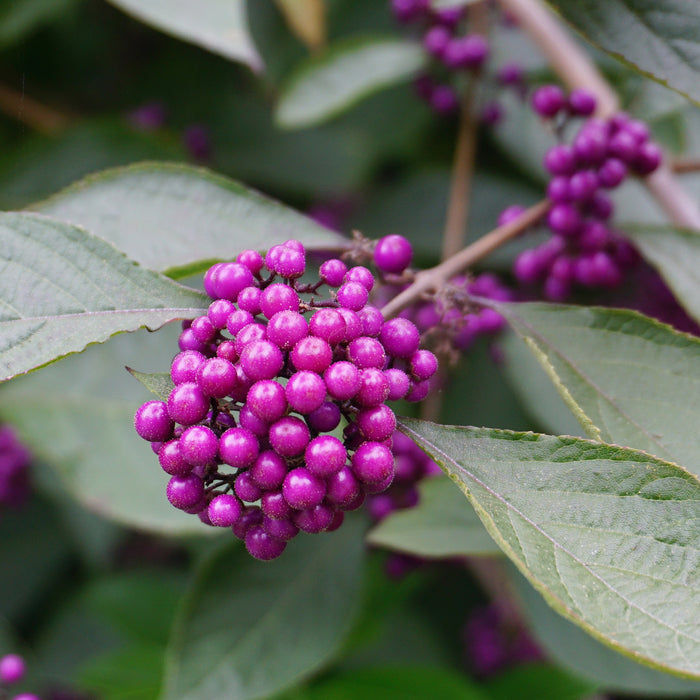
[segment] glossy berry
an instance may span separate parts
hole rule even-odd
[[[261,380],[252,385],[247,395],[246,404],[252,413],[259,418],[268,423],[272,423],[281,417],[287,411],[287,404],[285,390],[278,382],[271,380]]]
[[[343,283],[345,275],[347,271],[347,266],[340,259],[332,259],[325,262],[321,265],[319,270],[321,279],[327,284],[332,287],[338,287]]]
[[[307,336],[308,332],[308,323],[305,318],[296,311],[286,310],[274,314],[267,325],[266,335],[267,339],[283,350],[289,350],[295,346],[301,339]]]
[[[187,510],[200,503],[204,495],[204,488],[202,480],[199,476],[192,474],[186,476],[173,476],[169,481],[166,490],[166,494],[169,502],[175,507],[181,510]]]
[[[24,659],[20,656],[16,654],[8,654],[0,658],[0,683],[11,685],[19,682],[23,679],[26,672],[26,665]]]
[[[222,461],[234,467],[243,468],[252,465],[259,453],[259,444],[258,440],[254,434],[245,428],[237,427],[228,430],[223,433],[219,441],[219,453]]]
[[[247,551],[255,558],[262,561],[270,561],[280,556],[286,547],[286,542],[272,537],[266,532],[262,525],[255,525],[246,532],[244,540]]]
[[[167,406],[169,416],[176,422],[186,426],[195,424],[203,420],[209,409],[209,402],[197,384],[192,382],[188,382],[176,386],[169,395]]]
[[[136,431],[143,439],[153,442],[157,441],[162,442],[168,440],[172,435],[174,427],[174,423],[168,410],[168,406],[163,401],[149,401],[141,406],[137,411],[135,415],[134,423]]]
[[[317,437],[310,441],[306,448],[304,458],[307,469],[313,474],[320,477],[326,477],[338,472],[345,464],[347,459],[347,453],[342,441],[332,436],[325,435]]]
[[[543,117],[548,118],[553,117],[563,109],[566,103],[566,99],[564,93],[558,86],[552,85],[545,85],[535,90],[532,97],[532,105],[536,113]]]
[[[204,395],[216,398],[222,398],[232,394],[238,382],[238,378],[236,370],[232,363],[228,360],[220,357],[206,359],[200,366],[196,375],[196,382],[200,389]]]
[[[341,307],[355,311],[358,311],[364,307],[368,299],[368,291],[366,287],[357,282],[346,282],[338,289],[337,296],[337,300]]]
[[[194,425],[184,430],[179,440],[180,453],[183,459],[192,466],[205,465],[215,460],[218,452],[218,439],[214,432],[208,427],[200,425]]]
[[[356,451],[351,459],[353,473],[363,482],[370,484],[375,484],[384,481],[393,475],[393,469],[394,459],[391,450],[383,444],[376,442],[364,442]]]
[[[310,439],[310,432],[308,427],[304,421],[294,416],[287,416],[278,420],[270,426],[269,435],[270,444],[275,451],[280,455],[287,458],[291,457],[295,457],[303,453]]]
[[[308,414],[319,408],[324,403],[326,396],[326,386],[323,379],[316,373],[309,371],[300,371],[292,375],[285,388],[285,393],[287,402],[292,409],[303,414]]]
[[[326,493],[326,486],[324,480],[316,476],[310,471],[303,467],[299,467],[290,471],[287,475],[284,482],[282,490],[284,498],[291,507],[297,509],[301,510],[313,507],[321,503]]]
[[[242,508],[241,504],[233,495],[227,494],[219,494],[212,499],[208,506],[207,511],[209,519],[214,526],[223,527],[230,527],[235,524],[241,514]]]
[[[418,348],[420,341],[420,335],[417,328],[411,321],[401,318],[396,318],[388,321],[383,325],[380,335],[380,340],[389,355],[397,357],[410,357]]]

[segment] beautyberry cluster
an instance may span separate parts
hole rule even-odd
[[[644,176],[653,172],[661,163],[661,150],[652,140],[645,124],[621,113],[605,120],[588,118],[570,143],[558,143],[545,154],[544,164],[551,177],[546,192],[552,204],[546,220],[553,237],[536,248],[523,251],[514,264],[514,274],[519,281],[526,284],[542,284],[545,296],[552,301],[562,301],[569,297],[574,284],[585,288],[614,288],[621,283],[625,271],[637,261],[636,251],[609,223],[615,209],[609,191],[619,186],[630,175]],[[567,96],[557,85],[548,85],[538,88],[532,95],[532,107],[542,117],[552,121],[559,133],[570,116],[590,116],[596,109],[596,97],[583,90],[574,90]]]
[[[447,114],[455,111],[459,106],[459,99],[456,91],[449,81],[452,73],[466,71],[478,71],[489,57],[489,43],[482,34],[471,32],[465,32],[463,27],[465,15],[464,7],[455,7],[440,9],[432,9],[428,0],[392,0],[392,10],[396,18],[403,23],[417,23],[422,33],[422,43],[427,53],[433,59],[432,72],[420,77],[416,83],[416,89],[420,97],[426,101],[434,111],[440,114]]]
[[[305,248],[297,240],[272,247],[263,258],[257,251],[245,250],[232,262],[215,264],[204,276],[204,288],[213,300],[206,314],[186,323],[178,341],[181,352],[172,361],[170,373],[174,386],[167,401],[150,401],[139,408],[134,419],[138,435],[152,442],[162,468],[171,475],[166,494],[172,506],[197,515],[207,524],[231,528],[253,556],[264,561],[276,558],[299,531],[315,533],[339,528],[345,512],[360,507],[368,494],[385,492],[395,477],[391,447],[397,419],[385,401],[423,399],[438,364],[431,352],[420,348],[420,335],[415,325],[403,317],[385,321],[380,311],[367,303],[376,278],[366,266],[347,267],[341,259],[329,259],[320,266],[320,278],[314,284],[300,281],[306,270]],[[404,238],[391,236],[377,242],[374,259],[380,271],[400,274],[410,261],[411,250]],[[325,300],[318,295],[324,286],[332,290]]]
[[[0,430],[0,507],[4,506],[17,507],[22,505],[28,497],[30,488],[29,475],[29,468],[31,459],[29,451],[19,440],[14,430],[8,425],[1,425]]]
[[[14,654],[8,654],[0,658],[0,697],[7,697],[3,694],[3,686],[9,686],[14,685],[22,681],[26,673],[26,665],[24,660],[20,655]],[[11,697],[7,696],[9,700],[40,700],[36,695],[29,693],[22,693]]]

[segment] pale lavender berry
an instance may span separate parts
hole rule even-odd
[[[487,40],[484,36],[477,34],[473,34],[466,36],[452,39],[445,48],[443,54],[443,61],[450,68],[457,69],[461,68],[474,69],[481,67],[488,57],[490,50],[489,44]]]
[[[306,448],[304,458],[307,469],[314,475],[325,478],[337,472],[345,465],[347,458],[347,452],[342,442],[338,439],[329,435],[325,435],[317,437],[310,441]]]
[[[419,380],[425,380],[431,378],[437,372],[438,366],[438,362],[436,357],[431,351],[424,349],[419,349],[410,357],[410,369],[413,376]]]
[[[614,188],[621,184],[624,180],[627,174],[627,167],[622,160],[615,158],[607,158],[598,170],[598,179],[601,185],[606,188]]]
[[[163,442],[170,439],[173,433],[174,424],[165,402],[153,400],[141,405],[135,414],[134,423],[137,434],[142,438],[151,442]]]
[[[377,442],[383,442],[391,437],[396,428],[396,419],[392,410],[387,406],[383,404],[375,407],[362,409],[356,416],[356,422],[366,440]]]
[[[367,288],[356,282],[345,282],[338,290],[336,298],[340,306],[354,311],[358,311],[364,307],[367,302],[369,294]]]
[[[218,439],[216,435],[210,428],[200,425],[195,425],[184,430],[179,440],[180,448],[180,452],[185,461],[194,466],[199,465],[206,465],[215,460],[218,452]]]
[[[266,516],[263,519],[262,526],[267,534],[276,539],[286,542],[294,538],[299,533],[299,528],[289,520],[285,519],[273,519]]]
[[[290,354],[290,358],[295,368],[299,370],[308,370],[319,373],[323,373],[331,364],[333,356],[333,351],[327,341],[320,337],[308,336],[300,340],[294,347]]]
[[[204,395],[216,398],[222,398],[231,395],[236,387],[238,380],[237,372],[233,364],[229,360],[219,357],[214,357],[206,360],[199,368],[197,372],[196,379],[197,384]]]
[[[308,332],[308,323],[302,315],[295,311],[286,310],[276,313],[271,317],[267,326],[267,339],[283,350],[290,350],[303,338],[307,336]]]
[[[279,373],[284,363],[284,358],[281,351],[278,346],[267,340],[259,340],[246,346],[241,353],[240,359],[240,363],[243,370],[250,379],[255,381],[265,379],[271,379]]]
[[[325,531],[333,521],[334,511],[331,507],[323,504],[317,506],[299,511],[294,514],[294,524],[302,531],[311,534],[317,534]]]
[[[236,301],[240,292],[245,288],[254,285],[254,278],[250,270],[244,265],[234,262],[230,262],[219,266],[213,275],[211,281],[214,294],[214,298],[222,298],[234,302]]]
[[[357,392],[360,386],[360,372],[356,366],[350,362],[344,361],[334,362],[324,373],[323,376],[328,392],[334,399],[345,400],[352,398]]]
[[[417,350],[420,343],[420,335],[418,330],[412,322],[403,318],[394,318],[384,323],[380,335],[380,340],[389,355],[396,357],[408,358]]]
[[[292,375],[285,388],[285,393],[288,404],[293,410],[303,414],[308,414],[320,407],[324,403],[326,396],[326,386],[324,381],[319,375],[314,372],[308,371],[299,371]]]
[[[225,326],[231,335],[235,337],[242,329],[254,323],[253,315],[248,311],[241,309],[235,309],[227,318]]]
[[[327,341],[330,345],[334,345],[344,340],[346,333],[346,324],[344,319],[340,313],[334,309],[320,309],[311,318],[309,322],[309,334]],[[357,285],[359,287],[366,293],[365,289]]]
[[[299,467],[290,471],[285,478],[282,490],[284,498],[291,507],[300,510],[314,507],[322,502],[326,494],[326,485],[324,480],[314,475],[307,469],[303,467]]]
[[[190,327],[193,334],[199,342],[205,345],[211,343],[216,336],[217,330],[213,325],[211,321],[208,316],[201,316],[194,319]]]
[[[182,510],[188,510],[198,505],[201,501],[204,495],[204,486],[201,478],[195,474],[191,474],[186,476],[173,476],[169,481],[166,488],[166,495],[169,502],[176,508]]]
[[[277,258],[276,265],[276,272],[282,277],[286,279],[295,279],[301,277],[305,271],[305,254],[302,248],[302,251],[288,245],[284,245]]]
[[[234,525],[241,515],[242,509],[241,503],[232,494],[219,494],[212,499],[208,506],[207,514],[212,525],[220,527],[230,527]]]
[[[249,471],[245,471],[238,474],[234,483],[234,490],[237,497],[243,502],[247,502],[252,503],[258,501],[262,495],[262,491],[252,478]]]
[[[236,310],[234,304],[228,300],[224,299],[219,299],[212,302],[208,308],[207,316],[213,328],[217,330],[220,330],[226,327],[229,315]]]
[[[264,262],[262,255],[258,252],[253,250],[245,250],[238,254],[235,261],[244,265],[255,275],[259,273],[263,266]]]
[[[360,481],[366,484],[376,484],[384,481],[388,478],[393,476],[394,459],[391,450],[385,445],[379,442],[365,442],[356,450],[352,457],[352,470]]]
[[[219,454],[222,461],[231,466],[238,468],[246,468],[253,464],[259,453],[259,443],[257,438],[253,433],[246,429],[241,427],[236,427],[225,431],[221,436],[219,442]]]
[[[289,458],[301,455],[304,451],[310,440],[310,432],[308,427],[304,421],[295,416],[285,416],[271,425],[269,431],[269,439],[271,447],[279,454],[283,457]]]
[[[566,99],[563,91],[557,85],[545,85],[536,89],[532,96],[532,105],[535,111],[541,116],[547,118],[554,117],[566,105]]]
[[[261,380],[252,385],[248,392],[246,400],[246,404],[252,413],[260,419],[268,423],[272,423],[282,417],[287,409],[287,405],[284,386],[273,380]]]
[[[362,330],[362,323],[358,314],[354,311],[342,307],[335,310],[341,315],[346,324],[344,339],[345,342],[350,342],[363,335]]]
[[[361,369],[372,367],[382,369],[386,362],[386,354],[383,346],[376,338],[366,337],[360,337],[350,343],[347,349],[347,355],[348,359]]]
[[[20,655],[14,654],[8,654],[0,658],[0,682],[10,685],[20,682],[23,678],[26,672],[26,665],[24,660]]]
[[[352,505],[363,496],[362,487],[358,479],[353,472],[348,466],[343,466],[337,473],[333,474],[326,479],[326,501],[338,507],[345,509]]]
[[[159,463],[164,471],[173,476],[185,476],[192,472],[192,465],[186,461],[181,453],[179,441],[177,438],[164,443],[162,445],[158,452],[158,457]]]
[[[300,301],[296,292],[290,287],[284,284],[278,283],[274,283],[267,287],[262,293],[260,299],[260,304],[261,310],[266,318],[270,319],[277,313],[285,310],[298,311]]]
[[[264,515],[271,519],[281,520],[290,518],[293,513],[293,509],[286,501],[281,490],[268,490],[261,496],[261,507]]]
[[[595,111],[597,104],[595,96],[589,91],[584,89],[576,88],[571,91],[568,98],[568,105],[570,113],[580,116],[590,116]]]
[[[377,337],[381,331],[382,326],[384,322],[384,318],[381,312],[378,308],[371,306],[366,306],[358,312],[356,313],[361,323],[362,335],[372,337]]]
[[[390,383],[388,378],[382,370],[375,368],[368,368],[361,371],[360,376],[360,386],[355,396],[354,402],[360,406],[365,407],[369,407],[376,406],[384,402],[389,397],[390,387]]]
[[[245,535],[245,546],[250,555],[261,561],[269,561],[278,558],[283,552],[286,546],[286,542],[275,538],[269,535],[265,530],[262,525],[255,525],[248,530]]]
[[[445,50],[452,37],[452,32],[445,26],[436,25],[430,28],[426,33],[423,39],[423,46],[428,53],[434,57],[440,59],[444,56]]]
[[[259,506],[248,506],[242,508],[240,516],[231,528],[234,535],[239,539],[244,539],[246,534],[251,528],[261,524],[263,519],[263,512]]]
[[[333,431],[340,423],[341,417],[341,412],[337,405],[331,401],[325,401],[320,407],[313,411],[308,415],[307,420],[310,428],[316,432],[320,433]]]
[[[429,380],[425,380],[418,382],[411,382],[409,389],[405,397],[405,401],[417,403],[425,399],[430,392],[431,388],[431,384]]]
[[[255,483],[262,489],[267,490],[279,488],[282,484],[287,473],[287,465],[284,459],[275,452],[271,450],[266,450],[260,453],[250,469],[250,474]]]
[[[249,312],[249,313],[254,316],[261,312],[261,300],[262,290],[254,286],[249,286],[241,291],[238,297],[237,304],[240,310]]]
[[[379,270],[386,273],[400,274],[410,265],[413,254],[411,243],[404,237],[393,233],[378,240],[374,250],[373,257],[375,264]]]
[[[374,285],[374,277],[371,271],[367,268],[363,266],[357,266],[349,269],[345,276],[345,282],[355,282],[363,286],[368,292],[371,291]]]
[[[174,358],[171,364],[170,374],[172,379],[175,384],[179,384],[196,381],[196,373],[200,366],[206,359],[204,355],[200,352],[191,350],[178,353]]]
[[[339,287],[343,281],[348,268],[345,263],[338,259],[331,259],[321,264],[319,271],[321,279],[331,287]]]
[[[576,169],[576,158],[572,147],[565,144],[558,144],[549,149],[545,155],[544,160],[544,167],[553,175],[570,175]]]
[[[572,204],[558,203],[553,205],[547,215],[547,222],[552,231],[567,237],[575,236],[579,232],[581,225],[581,217],[579,212]]]
[[[410,381],[405,372],[397,368],[392,368],[384,371],[384,374],[388,381],[389,387],[387,398],[387,400],[394,401],[401,399],[405,396],[409,389]]]

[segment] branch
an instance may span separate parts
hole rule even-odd
[[[0,111],[10,117],[28,125],[39,132],[47,134],[56,133],[69,125],[71,119],[66,115],[52,108],[46,106],[27,96],[23,93],[4,85],[0,85]]]
[[[382,313],[387,319],[396,315],[426,293],[436,291],[453,277],[471,266],[545,216],[552,204],[548,200],[543,200],[525,211],[516,219],[491,231],[434,268],[417,273],[413,283],[390,301],[382,309]]]
[[[519,23],[546,55],[562,80],[570,87],[584,88],[595,94],[598,103],[596,115],[603,118],[611,116],[620,109],[617,96],[599,72],[590,58],[577,44],[552,13],[547,10],[540,0],[500,0],[501,5],[516,17]],[[669,167],[664,163],[653,173],[643,179],[646,185],[674,224],[687,228],[700,229],[700,210],[675,179]]]

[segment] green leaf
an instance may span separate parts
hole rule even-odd
[[[87,178],[37,206],[38,210],[55,218],[76,224],[109,241],[141,265],[181,278],[201,269],[214,259],[232,259],[239,251],[252,246],[262,250],[290,238],[298,239],[311,248],[333,248],[343,245],[343,238],[293,210],[236,182],[202,169],[189,166],[149,163],[107,171]]]
[[[56,17],[68,11],[76,4],[76,0],[14,0],[3,4],[0,8],[0,45],[6,46],[16,42],[42,25],[48,23]]]
[[[526,580],[513,570],[511,579],[516,590],[521,610],[530,631],[549,659],[578,678],[584,679],[607,691],[655,697],[668,696],[697,697],[700,693],[700,683],[680,678],[642,665],[604,645],[555,612]]]
[[[174,386],[172,379],[169,372],[155,373],[145,373],[126,367],[126,370],[150,392],[163,401],[167,401]]]
[[[81,351],[89,344],[103,342],[116,333],[146,327],[154,330],[173,319],[194,317],[207,305],[207,298],[202,294],[138,266],[109,244],[79,228],[35,214],[21,213],[0,213],[0,261],[4,270],[0,282],[0,381],[33,370],[68,354]]]
[[[353,38],[336,43],[321,56],[311,58],[296,70],[284,88],[277,106],[276,119],[281,126],[288,128],[298,128],[312,126],[334,117],[365,97],[384,88],[409,79],[426,64],[426,57],[422,47],[416,42],[386,38]]]
[[[108,0],[115,6],[137,19],[176,37],[197,45],[231,60],[244,63],[256,71],[262,70],[264,66],[249,33],[245,4],[245,0],[210,0],[200,3],[166,0]]]
[[[592,696],[597,687],[591,683],[584,681],[567,673],[556,667],[538,663],[521,666],[503,671],[485,684],[485,692],[490,700],[511,700],[515,698],[537,698],[537,700],[583,700]],[[629,663],[647,671],[645,667],[626,660]],[[585,636],[578,629],[574,628],[580,636]],[[658,675],[662,675],[657,672],[649,671]],[[560,616],[553,615],[561,620]],[[570,623],[564,623],[571,627]],[[541,602],[541,597],[537,596]]]
[[[441,426],[415,420],[403,420],[402,430],[433,458],[464,491],[491,535],[551,606],[604,643],[650,666],[700,679],[700,636],[696,622],[700,613],[700,579],[698,569],[700,482],[681,468],[638,451],[571,437],[560,437],[484,429]]]
[[[625,235],[632,239],[643,255],[659,272],[682,305],[696,320],[700,320],[700,235],[697,231],[655,226],[625,226]]]
[[[700,42],[700,5],[679,0],[608,0],[601,2],[594,0],[547,0],[558,12],[595,45],[646,75],[696,101],[700,101]]]
[[[304,697],[304,700],[359,700],[424,700],[428,698],[438,698],[442,700],[485,700],[489,697],[469,681],[467,676],[446,668],[397,665],[374,668],[362,668],[334,676],[313,686]]]
[[[108,344],[92,346],[79,356],[70,357],[41,371],[17,378],[3,386],[0,404],[0,420],[11,422],[34,453],[57,471],[67,491],[87,508],[106,518],[137,528],[174,536],[186,534],[215,534],[214,529],[202,525],[198,518],[174,509],[164,496],[168,477],[162,470],[148,443],[138,437],[133,428],[133,417],[138,405],[151,397],[139,383],[125,376],[124,365],[138,362],[143,366],[168,364],[176,348],[178,327],[171,327],[154,334],[143,331],[114,337]]]
[[[225,547],[201,570],[175,629],[167,669],[163,698],[167,700],[208,700],[225,697],[234,700],[267,697],[315,672],[336,654],[350,630],[359,604],[363,550],[361,520],[348,518],[341,529],[333,533],[300,538],[291,542],[280,558],[272,563],[257,562],[241,548]]]
[[[674,331],[669,327],[632,311],[533,303],[513,304],[494,304],[526,341],[590,437],[639,449],[684,466],[696,474],[700,474],[700,451],[694,437],[700,418],[700,405],[697,400],[700,380],[700,340]]]
[[[416,507],[395,512],[386,518],[370,532],[367,539],[370,544],[395,550],[421,557],[439,558],[470,555],[497,554],[501,552],[483,527],[474,510],[465,505],[464,497],[449,480],[442,478],[429,478],[419,484],[420,501]]]

